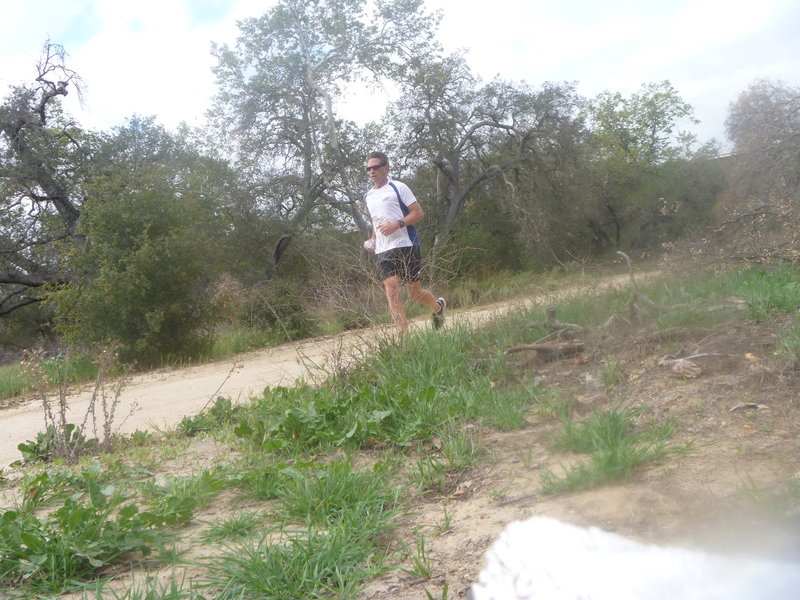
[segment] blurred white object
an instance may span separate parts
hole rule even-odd
[[[369,239],[365,241],[363,245],[365,249],[369,250],[374,251],[376,246],[375,242],[373,239]]]
[[[751,559],[719,556],[685,549],[644,545],[596,528],[582,528],[541,516],[525,521],[510,524],[486,554],[486,565],[479,578],[479,582],[471,587],[471,597],[475,600],[794,600],[800,598],[800,565]]]

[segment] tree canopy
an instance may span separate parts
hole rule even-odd
[[[800,255],[800,214],[798,202],[800,191],[800,89],[781,82],[759,80],[744,90],[731,105],[726,122],[727,133],[734,144],[732,155],[726,158],[731,184],[723,200],[726,215],[720,233],[724,234],[730,253],[750,260],[782,258],[795,261]]]
[[[223,45],[214,51],[219,63],[215,70],[220,90],[212,117],[222,136],[231,142],[238,168],[251,175],[254,193],[265,196],[264,202],[273,207],[290,233],[301,230],[323,216],[355,223],[363,231],[368,230],[361,204],[362,164],[368,141],[356,125],[344,122],[337,116],[335,100],[352,84],[379,85],[384,80],[400,80],[411,58],[436,48],[433,36],[438,19],[423,10],[422,0],[387,0],[372,5],[363,0],[284,0],[259,18],[247,19],[240,23],[241,34],[234,49]]]
[[[0,316],[42,301],[41,288],[47,284],[59,284],[69,281],[69,274],[62,269],[53,251],[53,244],[76,234],[83,201],[83,186],[92,139],[79,130],[62,111],[60,99],[72,90],[80,94],[80,77],[65,65],[65,50],[59,45],[47,43],[44,48],[34,81],[31,85],[14,87],[0,108]]]

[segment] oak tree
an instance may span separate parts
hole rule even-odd
[[[261,17],[245,19],[239,23],[241,34],[234,47],[221,46],[214,49],[219,63],[215,69],[219,90],[211,117],[223,139],[231,143],[238,167],[249,177],[252,198],[263,207],[260,211],[281,224],[280,237],[326,224],[354,223],[363,231],[368,231],[362,204],[364,156],[370,148],[363,131],[338,117],[338,102],[355,85],[369,86],[400,78],[410,58],[434,49],[433,37],[439,17],[425,13],[422,0],[381,0],[374,3],[363,0],[282,0]]]
[[[42,288],[49,284],[60,284],[69,280],[69,274],[64,271],[54,248],[57,242],[76,237],[83,200],[83,185],[92,138],[85,134],[63,113],[60,100],[69,93],[81,93],[81,78],[65,64],[66,54],[62,46],[47,42],[37,65],[37,76],[32,84],[13,86],[0,107],[0,317],[43,301]]]
[[[418,167],[430,163],[437,169],[436,228],[434,248],[440,247],[450,236],[467,199],[482,185],[495,178],[504,179],[511,172],[530,161],[536,154],[548,152],[565,130],[579,127],[578,98],[571,85],[544,84],[538,91],[523,83],[516,84],[497,79],[483,85],[472,73],[461,55],[451,55],[440,59],[436,57],[418,57],[410,63],[413,72],[399,100],[392,105],[393,120],[397,129],[402,132],[399,147],[403,154],[416,158]]]
[[[777,257],[795,261],[800,255],[800,116],[800,89],[781,82],[758,80],[745,89],[731,105],[726,122],[726,129],[733,146],[733,153],[724,159],[731,177],[723,206],[725,214],[720,232],[727,239],[729,254],[750,260],[770,259]]]

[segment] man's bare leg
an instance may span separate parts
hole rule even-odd
[[[428,289],[422,288],[420,281],[416,281],[408,284],[408,289],[410,297],[416,301],[421,303],[431,308],[432,312],[437,312],[441,308],[437,300],[432,293]]]
[[[408,320],[402,300],[400,286],[400,279],[398,274],[384,279],[384,285],[390,312],[395,323],[398,333],[402,338],[408,329]]]

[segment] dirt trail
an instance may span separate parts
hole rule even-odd
[[[239,355],[234,358],[191,367],[167,369],[136,375],[127,382],[121,393],[116,422],[120,422],[122,416],[129,415],[118,431],[126,434],[139,429],[167,428],[176,425],[183,417],[195,415],[218,396],[225,396],[236,402],[261,394],[265,388],[292,384],[299,378],[310,378],[322,373],[333,357],[349,357],[367,345],[368,341],[390,333],[384,325],[331,336],[314,338],[261,351]],[[21,458],[17,445],[34,438],[45,428],[41,405],[37,400],[0,411],[0,470]],[[580,286],[514,302],[496,304],[461,313],[449,313],[449,321],[475,324],[521,304],[529,304],[572,295],[586,289],[603,289],[626,284],[628,275],[607,278],[595,288]],[[92,386],[82,386],[70,396],[68,422],[81,423],[92,397]],[[420,319],[412,322],[412,328],[428,327],[428,319]]]

